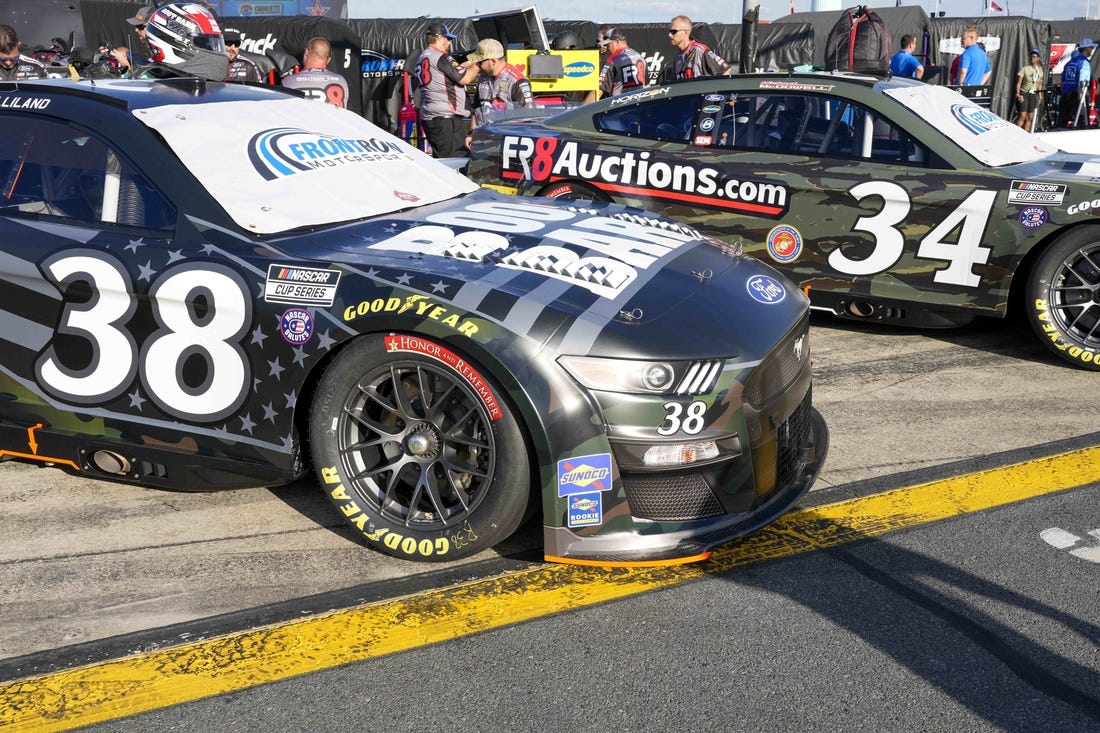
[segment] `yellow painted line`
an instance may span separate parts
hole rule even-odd
[[[842,544],[1100,481],[1100,446],[790,513],[768,527],[716,550],[707,562],[692,566],[648,568],[594,568],[571,565],[550,565],[406,598],[387,601],[70,670],[0,684],[0,728],[3,732],[64,730],[238,690],[339,665],[351,663],[676,584],[740,566]]]

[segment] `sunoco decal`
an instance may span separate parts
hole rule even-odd
[[[611,478],[611,457],[609,453],[604,453],[571,458],[558,461],[557,468],[559,497],[606,491],[612,489]]]
[[[767,244],[769,255],[778,262],[785,263],[796,260],[801,253],[803,242],[801,234],[795,227],[787,225],[780,225],[773,228],[767,236]]]
[[[567,515],[567,526],[571,528],[602,525],[602,495],[597,492],[572,495],[568,496]]]
[[[331,306],[335,297],[340,277],[339,270],[333,270],[277,265],[269,265],[264,291],[264,301],[269,302],[321,306]]]
[[[278,128],[260,132],[253,136],[248,144],[248,156],[255,170],[266,180],[272,180],[314,170],[359,163],[366,163],[383,160],[394,160],[407,157],[397,145],[377,138],[359,139],[341,138],[294,128]]]
[[[767,218],[780,218],[788,211],[789,189],[782,183],[729,177],[717,168],[676,159],[655,158],[651,151],[609,151],[605,149],[582,147],[579,143],[551,138],[531,138],[508,135],[501,142],[502,177],[506,179],[527,179],[537,182],[551,182],[565,178],[585,180],[605,191],[717,208]]]
[[[1069,186],[1063,184],[1012,180],[1007,196],[1007,203],[1012,204],[1023,204],[1062,205]]]
[[[951,106],[951,113],[967,130],[976,135],[980,135],[997,128],[1010,126],[1012,124],[989,111],[980,107],[970,105],[956,104]]]
[[[479,372],[463,359],[444,347],[431,341],[414,336],[390,334],[384,338],[386,352],[413,352],[436,360],[450,367],[464,378],[475,391],[486,408],[493,421],[502,417],[500,405],[491,388]]]
[[[754,300],[764,304],[777,304],[785,301],[786,291],[782,284],[774,278],[767,275],[756,275],[749,279],[746,284],[747,291]]]

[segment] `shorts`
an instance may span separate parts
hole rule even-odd
[[[1020,112],[1027,113],[1032,113],[1036,111],[1038,104],[1038,96],[1037,92],[1028,92],[1022,94],[1023,98],[1022,101],[1018,101],[1018,107]]]

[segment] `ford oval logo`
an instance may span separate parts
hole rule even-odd
[[[591,63],[583,61],[579,61],[568,64],[564,68],[564,73],[566,77],[575,78],[590,75],[596,71],[596,67]]]

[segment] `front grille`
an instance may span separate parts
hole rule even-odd
[[[792,414],[779,427],[777,431],[777,487],[784,486],[793,479],[799,468],[803,449],[811,438],[811,392],[808,391],[803,400]]]
[[[808,325],[808,315],[778,346],[771,351],[754,371],[745,388],[744,398],[749,404],[759,407],[765,405],[776,396],[782,393],[798,376],[810,357]]]
[[[722,515],[726,512],[699,473],[661,473],[653,475],[622,474],[622,479],[632,515],[639,518],[654,521],[679,521],[703,519]]]

